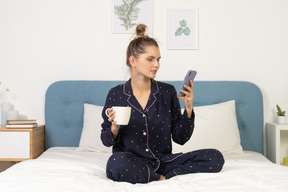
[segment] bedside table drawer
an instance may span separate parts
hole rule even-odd
[[[30,157],[30,132],[26,131],[28,132],[23,131],[19,132],[13,131],[15,132],[0,132],[0,158],[18,158],[29,159]]]
[[[44,151],[45,139],[45,126],[43,125],[37,126],[39,127],[28,129],[18,129],[14,128],[9,129],[5,128],[2,126],[0,129],[0,161],[22,161],[36,158],[41,155]]]

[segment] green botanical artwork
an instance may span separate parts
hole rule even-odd
[[[175,36],[181,36],[183,34],[187,36],[189,36],[191,32],[189,28],[188,26],[187,28],[187,23],[186,19],[182,19],[179,23],[180,25],[179,29],[178,27],[175,33]]]
[[[140,9],[137,6],[142,2],[146,0],[122,0],[122,4],[118,6],[114,6],[114,12],[122,22],[121,26],[124,26],[126,31],[130,28],[136,25],[135,21],[137,20]]]

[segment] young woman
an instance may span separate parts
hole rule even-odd
[[[159,69],[160,65],[160,54],[159,47],[156,41],[145,34],[146,30],[146,26],[141,24],[136,27],[136,37],[130,43],[127,49],[127,57],[126,64],[130,67],[131,75],[131,79],[126,82],[111,89],[108,94],[102,115],[104,120],[102,127],[101,137],[102,141],[105,146],[113,146],[113,153],[107,163],[106,171],[107,177],[115,181],[123,181],[133,183],[147,183],[153,181],[168,179],[177,175],[202,172],[220,172],[224,163],[224,159],[221,153],[214,149],[205,149],[183,154],[184,153],[172,154],[171,138],[175,142],[182,145],[186,143],[191,137],[194,127],[193,94],[193,83],[185,87],[186,90],[181,90],[186,96],[177,98],[175,88],[171,85],[154,80]],[[114,119],[117,115],[113,110],[112,106],[130,106],[132,111],[129,124],[124,126],[117,125]],[[185,103],[185,109],[184,114],[181,114],[180,104],[178,99],[183,99]],[[105,113],[106,108],[109,116],[108,119]]]

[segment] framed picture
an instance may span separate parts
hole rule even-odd
[[[153,0],[112,0],[112,33],[134,33],[135,29],[138,24],[145,24],[147,27],[147,33],[153,33]]]
[[[192,9],[186,10],[182,9],[178,10],[169,10],[168,13],[168,49],[198,49],[198,9]]]

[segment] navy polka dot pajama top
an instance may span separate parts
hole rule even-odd
[[[151,81],[151,92],[145,109],[142,108],[133,94],[131,86],[131,79],[124,84],[119,85],[111,89],[107,96],[105,105],[102,114],[103,119],[101,137],[102,141],[105,146],[113,146],[113,153],[107,163],[106,171],[107,177],[115,181],[122,181],[132,183],[147,183],[153,181],[159,180],[161,175],[168,179],[177,175],[202,172],[219,172],[222,168],[224,161],[222,154],[218,151],[214,149],[206,149],[190,152],[185,154],[181,153],[176,154],[172,154],[172,149],[171,138],[175,142],[182,145],[188,141],[193,133],[195,114],[192,110],[192,117],[188,118],[185,110],[183,116],[181,113],[180,104],[175,89],[172,85],[152,80]],[[131,106],[131,117],[128,125],[121,126],[118,135],[114,141],[111,129],[111,122],[109,122],[104,110],[113,106]]]

